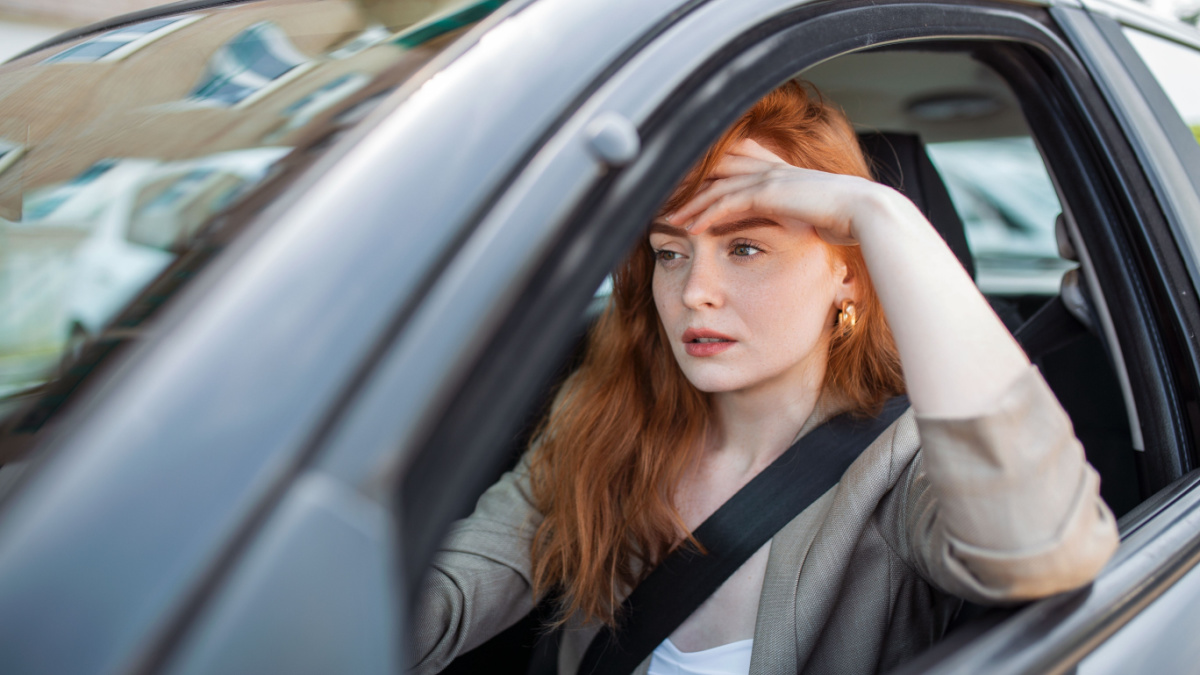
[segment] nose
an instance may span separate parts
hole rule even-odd
[[[687,277],[683,286],[682,297],[683,304],[688,308],[694,310],[705,308],[712,309],[722,307],[724,299],[724,283],[719,264],[708,256],[702,255],[697,252],[688,268]]]

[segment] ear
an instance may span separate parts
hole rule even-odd
[[[835,307],[840,309],[845,301],[855,302],[859,299],[858,286],[858,277],[853,268],[835,255],[832,266],[835,289],[834,301]]]

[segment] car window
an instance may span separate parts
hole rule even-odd
[[[1052,165],[1079,229],[1091,235],[1095,253],[1114,245],[1103,226],[1110,221],[1100,212],[1127,198],[1114,183],[1104,181],[1111,167],[1104,165],[1104,152],[1077,161],[1054,152],[1053,135],[1091,141],[1101,148],[1107,139],[1072,115],[1078,109],[1051,106],[1064,100],[1060,92],[1035,90],[1044,80],[1012,78],[1021,100],[1011,93],[988,106],[977,106],[978,116],[948,120],[940,134],[929,120],[914,119],[911,113],[923,84],[941,95],[970,87],[987,90],[1002,79],[979,75],[989,69],[977,61],[951,59],[950,48],[922,56],[911,43],[903,50],[854,54],[827,61],[805,74],[867,130],[913,132],[921,135],[965,225],[975,260],[980,265],[979,285],[992,295],[1033,295],[1038,304],[1057,292],[1064,270],[1076,265],[1059,257],[1054,223],[1063,210],[1046,167]],[[1112,330],[1093,329],[1093,333],[1038,364],[1071,414],[1090,461],[1101,473],[1104,498],[1118,515],[1140,502],[1138,480],[1154,448],[1134,444],[1128,422],[1133,408],[1123,396],[1113,369],[1133,371],[1139,364],[1129,353],[1139,348],[1126,342],[1123,360]],[[1127,296],[1109,291],[1121,281],[1111,281],[1108,287],[1093,286],[1097,295],[1104,292],[1118,322],[1136,315],[1118,306]],[[1021,108],[1041,112],[1034,130],[1021,119]],[[1018,312],[1025,319],[1040,305],[1027,303]],[[856,59],[863,60],[862,68],[840,68]],[[1094,187],[1094,197],[1069,181]],[[1085,200],[1098,204],[1094,212],[1082,207]],[[1014,111],[1020,124],[1016,128],[1008,123]],[[1062,126],[1073,127],[1074,134],[1061,133]],[[1038,146],[1048,148],[1044,162]],[[962,72],[962,80],[944,76]],[[1038,628],[1047,626],[1044,611]],[[1100,165],[1095,172],[1084,164]],[[974,125],[976,134],[963,130]]]
[[[250,196],[268,185],[281,188],[420,67],[502,2],[321,0],[263,0],[147,19],[63,42],[0,67],[0,424],[9,433],[36,433],[112,348],[135,336],[154,311],[235,235],[247,217],[234,217]]]
[[[1195,85],[1195,76],[1200,70],[1200,51],[1169,40],[1164,39],[1134,28],[1125,27],[1124,34],[1156,78],[1179,115],[1191,130],[1194,136],[1200,141],[1200,90]]]
[[[926,146],[930,157],[945,182],[955,207],[963,221],[966,235],[977,269],[977,283],[981,291],[990,295],[1053,295],[1058,293],[1064,272],[1077,265],[1060,257],[1055,232],[1055,222],[1062,208],[1038,150],[1029,136],[932,143]]]

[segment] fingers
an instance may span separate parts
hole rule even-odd
[[[708,176],[715,179],[725,178],[742,174],[759,173],[769,170],[778,165],[761,159],[743,155],[725,154]]]
[[[742,156],[759,160],[775,164],[788,164],[783,159],[763,146],[755,140],[747,138],[736,143],[729,149],[728,154],[738,156]]]
[[[710,175],[714,178],[721,178],[744,173],[761,172],[782,166],[790,166],[789,164],[756,142],[751,139],[745,139],[734,144],[722,157]]]
[[[822,223],[829,219],[840,221],[833,213],[839,210],[839,205],[828,203],[839,184],[823,172],[794,167],[754,140],[745,139],[734,144],[718,162],[699,191],[682,207],[666,216],[667,223],[685,228],[692,235],[702,234],[712,224],[746,213],[781,217],[807,222]],[[827,236],[842,240],[844,234],[829,232]]]
[[[748,214],[756,212],[754,193],[749,190],[731,190],[713,199],[688,222],[686,228],[690,235],[700,235],[711,226],[729,219],[735,215],[744,213]]]
[[[696,233],[703,231],[703,227],[697,228],[698,223],[694,221],[696,215],[709,209],[713,204],[731,194],[748,190],[753,188],[760,184],[763,179],[762,174],[754,173],[737,175],[712,181],[679,209],[666,217],[667,222],[677,226],[686,224],[686,229],[691,232]]]
[[[770,168],[768,164],[759,159],[745,156],[725,154],[715,166],[709,176],[714,179],[724,178],[741,174],[757,173]]]
[[[760,183],[767,172],[780,166],[790,166],[776,155],[752,139],[744,139],[734,144],[720,160],[709,175],[699,192],[686,204],[675,212],[667,215],[667,221],[674,224],[686,223],[699,213],[707,209],[716,201],[732,190],[747,188]],[[752,178],[753,179],[727,182],[730,178]],[[687,228],[691,231],[696,230],[695,224],[690,224]]]

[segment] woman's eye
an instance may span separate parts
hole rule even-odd
[[[667,262],[675,260],[681,257],[681,254],[677,252],[668,250],[658,249],[654,251],[655,257],[658,261]]]
[[[743,257],[748,257],[762,252],[761,249],[749,244],[736,244],[731,247],[731,253],[736,256]]]

